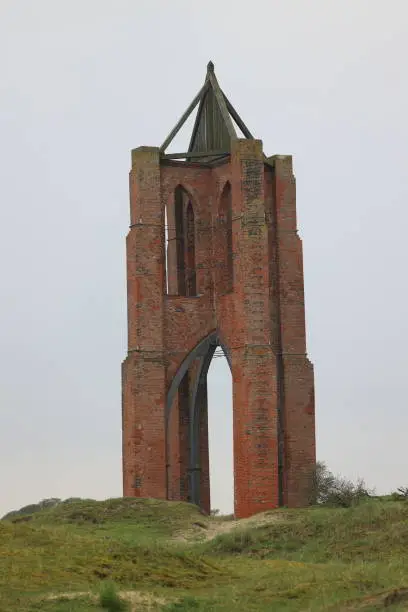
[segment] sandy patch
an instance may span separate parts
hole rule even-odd
[[[208,541],[212,540],[221,534],[228,533],[237,529],[243,530],[252,527],[257,527],[263,525],[270,524],[281,519],[282,514],[266,512],[258,514],[246,519],[234,520],[225,520],[218,518],[208,518],[194,524],[192,528],[176,535],[172,541],[188,542],[197,541]]]

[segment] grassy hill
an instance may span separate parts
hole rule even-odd
[[[301,510],[276,510],[242,521],[206,517],[194,506],[182,503],[132,499],[114,499],[103,502],[88,500],[67,501],[31,514],[14,514],[0,522],[0,611],[88,612],[102,610],[100,594],[105,588],[106,609],[114,610],[114,597],[106,591],[117,588],[129,611],[180,611],[187,610],[218,611],[330,611],[408,610],[408,502],[370,500],[351,508],[337,509],[317,507]]]

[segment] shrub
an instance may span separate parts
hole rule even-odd
[[[399,487],[396,491],[391,494],[391,499],[394,501],[408,501],[408,487]]]
[[[99,604],[102,608],[106,609],[110,612],[121,612],[127,610],[128,606],[126,602],[120,597],[114,584],[110,582],[103,584],[100,594],[99,599]]]
[[[210,516],[213,518],[217,518],[221,520],[234,520],[235,517],[234,514],[222,514],[220,510],[218,509],[212,509],[210,513]]]
[[[218,535],[211,543],[211,549],[216,552],[222,554],[238,554],[251,548],[256,547],[259,538],[258,531],[251,529],[244,530],[242,529],[235,530]]]
[[[325,463],[321,462],[317,462],[314,477],[312,496],[312,503],[323,505],[338,507],[349,507],[369,498],[374,492],[367,490],[364,480],[360,479],[355,483],[340,476],[336,476],[329,471]]]
[[[218,518],[223,521],[231,521],[235,520],[235,515],[233,514],[227,514],[225,515],[219,515],[219,517]]]
[[[48,508],[52,508],[56,506],[62,502],[59,498],[48,498],[50,499],[45,499],[35,504],[31,504],[23,507],[18,510],[11,511],[1,518],[3,520],[7,520],[19,517],[30,515],[41,511]]]

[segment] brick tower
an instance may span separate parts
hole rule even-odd
[[[130,177],[130,230],[127,237],[128,353],[122,368],[123,466],[123,495],[190,501],[210,512],[207,400],[207,372],[216,347],[222,348],[231,369],[233,384],[233,429],[235,514],[240,519],[281,505],[302,506],[309,502],[311,478],[315,464],[314,373],[306,352],[302,244],[297,232],[295,186],[291,155],[266,157],[260,140],[255,140],[219,86],[210,61],[203,87],[161,147],[140,147],[133,150]],[[187,153],[166,154],[167,147],[198,104],[198,110]]]

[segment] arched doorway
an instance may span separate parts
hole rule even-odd
[[[198,505],[206,512],[211,511],[210,486],[209,436],[208,425],[208,389],[207,378],[212,359],[224,357],[231,371],[231,360],[228,350],[222,343],[217,332],[213,332],[199,343],[181,364],[168,389],[166,405],[167,490],[169,499],[182,499]]]
[[[221,347],[218,347],[213,356],[207,375],[208,417],[209,472],[210,476],[211,510],[217,510],[220,514],[229,515],[234,513],[234,460],[233,437],[233,390],[231,369]]]

